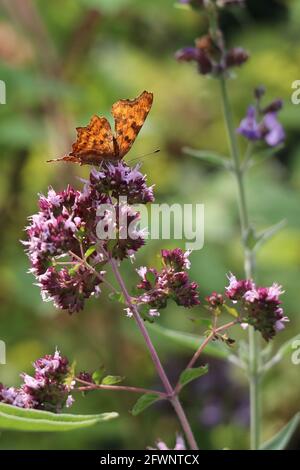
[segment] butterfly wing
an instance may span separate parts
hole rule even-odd
[[[109,159],[113,158],[115,153],[114,148],[114,142],[111,127],[106,118],[94,115],[87,127],[80,127],[76,128],[77,132],[77,140],[72,146],[72,151],[68,156],[73,157],[80,159],[82,163],[98,163],[106,158]]]
[[[143,125],[146,118],[151,108],[153,100],[153,94],[146,91],[144,91],[140,96],[133,100],[120,100],[112,106],[112,112],[115,122],[115,136],[118,152],[118,157],[121,159],[130,149]]]
[[[87,127],[77,127],[77,140],[72,146],[72,150],[70,154],[58,159],[49,161],[64,161],[82,164],[99,164],[102,160],[107,159],[109,160],[115,157],[114,139],[110,124],[109,123],[106,118],[94,115]]]

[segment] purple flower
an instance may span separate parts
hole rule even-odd
[[[89,180],[85,182],[83,190],[79,191],[69,186],[59,193],[50,187],[47,195],[39,195],[39,212],[29,218],[30,222],[26,229],[27,239],[24,243],[31,265],[30,271],[36,278],[44,300],[51,300],[57,308],[64,309],[72,313],[82,309],[87,298],[100,293],[99,285],[104,272],[98,275],[95,271],[107,264],[109,255],[118,260],[133,257],[135,253],[145,242],[146,232],[139,228],[140,213],[132,209],[128,204],[145,203],[154,201],[153,188],[146,185],[146,176],[139,171],[139,164],[132,169],[122,161],[114,165],[110,163],[103,166],[100,172],[92,169]],[[112,228],[112,236],[99,237],[99,223],[107,230]],[[88,266],[84,254],[97,246],[88,257]],[[100,211],[103,207],[111,209]],[[127,201],[118,201],[121,197]]]
[[[289,321],[288,317],[284,316],[284,312],[281,306],[280,296],[284,293],[281,286],[276,283],[269,287],[257,287],[252,280],[237,280],[235,276],[230,274],[229,279],[230,283],[226,290],[226,295],[233,303],[237,304],[237,309],[240,313],[240,323],[244,330],[247,324],[251,324],[256,330],[260,331],[264,339],[268,341],[274,337],[277,332],[285,328],[285,323]]]
[[[185,269],[189,269],[191,264],[189,260],[189,257],[191,253],[191,251],[189,251],[183,252],[180,248],[176,248],[172,250],[163,249],[161,252],[162,260],[164,265],[172,268],[176,271],[181,271]]]
[[[263,109],[261,109],[260,104],[264,91],[263,87],[255,89],[255,96],[257,100],[259,113],[262,119],[259,122],[257,116],[258,112],[254,106],[249,107],[245,118],[241,122],[236,131],[251,141],[265,141],[269,146],[274,147],[282,143],[285,139],[285,132],[277,117],[277,113],[282,107],[282,100],[275,100]]]
[[[225,301],[223,295],[218,293],[215,290],[211,295],[207,296],[205,300],[208,302],[210,311],[211,310],[214,311],[219,308],[223,305]]]
[[[141,278],[141,282],[138,284],[137,288],[145,292],[140,295],[138,299],[141,304],[148,304],[153,310],[165,308],[169,299],[174,300],[179,305],[189,308],[200,304],[197,283],[190,281],[186,270],[190,265],[188,258],[190,252],[183,252],[181,249],[177,248],[173,250],[161,250],[162,258],[163,268],[160,272],[153,268],[140,267],[137,271]],[[150,313],[150,309],[149,314],[153,317]]]
[[[90,186],[98,192],[108,194],[117,199],[121,196],[126,196],[128,204],[143,204],[154,201],[153,186],[148,187],[146,183],[146,175],[144,175],[139,171],[140,165],[131,168],[122,161],[121,161],[116,164],[108,164],[100,171],[92,170],[90,176]]]
[[[234,301],[240,300],[245,294],[245,293],[254,288],[254,283],[250,280],[237,280],[237,279],[231,272],[228,277],[229,281],[229,286],[226,287],[226,296],[230,299]]]
[[[109,235],[107,243],[104,243],[106,251],[113,257],[119,260],[123,260],[125,258],[131,257],[145,244],[146,230],[139,228],[140,218],[140,213],[136,211],[129,205],[123,203],[121,204],[117,204],[106,211],[104,215],[100,217],[99,222],[101,222],[101,230],[99,225],[97,231],[98,238],[106,237],[106,228]]]
[[[261,124],[262,130],[262,134],[265,140],[269,146],[274,147],[282,143],[285,139],[285,134],[284,130],[282,126],[279,122],[277,118],[277,114],[274,112],[270,112],[265,115]]]
[[[198,71],[203,75],[211,74],[214,70],[214,65],[211,59],[207,53],[199,48],[195,47],[188,46],[181,49],[177,51],[174,58],[180,62],[189,62],[193,61],[197,63]]]
[[[18,388],[10,387],[8,388],[0,383],[0,401],[15,406],[23,408],[31,408],[51,411],[56,412],[60,412],[64,406],[69,407],[73,404],[74,400],[70,393],[72,389],[72,384],[67,386],[66,380],[70,372],[68,361],[64,356],[63,358],[57,350],[54,355],[47,355],[35,361],[33,365],[35,369],[34,377],[27,374],[21,374],[23,384]]]
[[[179,433],[176,437],[176,441],[175,446],[172,450],[182,450],[186,450],[186,448],[185,443],[183,438]],[[159,439],[159,440],[156,441],[156,447],[154,448],[150,447],[147,449],[153,450],[157,450],[155,449],[162,450],[171,450],[163,441]]]
[[[197,65],[199,73],[203,75],[210,74],[217,77],[225,73],[230,67],[240,66],[248,60],[249,55],[242,47],[236,47],[226,50],[222,33],[219,29],[214,37],[209,34],[203,36],[195,40],[195,47],[189,46],[183,48],[176,52],[175,59],[181,62],[195,62]]]
[[[248,139],[253,141],[260,140],[262,136],[261,133],[260,127],[256,120],[256,111],[254,106],[250,106],[248,109],[246,117],[242,120],[239,127],[236,131]]]
[[[249,53],[245,51],[242,47],[234,47],[227,51],[225,55],[225,60],[226,66],[230,68],[231,67],[240,66],[244,64],[249,58]]]
[[[42,297],[44,301],[52,301],[55,307],[66,310],[70,313],[78,312],[83,309],[85,300],[94,295],[97,296],[101,293],[99,285],[101,282],[101,277],[104,273],[103,271],[97,276],[84,266],[80,266],[72,275],[67,268],[63,268],[58,271],[56,271],[54,267],[49,267],[46,272],[39,277],[39,285],[41,289]]]

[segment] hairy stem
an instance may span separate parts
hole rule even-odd
[[[116,261],[111,257],[110,262],[114,274],[124,296],[126,302],[132,313],[138,327],[144,339],[157,372],[165,389],[167,398],[168,398],[174,409],[180,422],[190,448],[193,450],[198,450],[198,446],[195,439],[191,428],[178,397],[174,393],[173,388],[168,378],[160,360],[156,350],[152,342],[143,320],[140,315],[137,306],[132,301],[131,297],[128,292],[126,286],[120,273]]]
[[[227,91],[226,81],[223,76],[220,80],[220,84],[224,115],[233,166],[233,172],[237,185],[240,220],[242,238],[244,249],[245,274],[248,279],[253,278],[255,265],[255,256],[248,244],[250,230],[248,210],[247,206],[245,193],[244,174],[241,165],[234,124]],[[256,333],[253,327],[249,326],[249,364],[250,400],[250,414],[251,418],[250,423],[251,449],[256,451],[259,447],[260,441],[260,422],[261,418],[260,403],[260,389],[259,366],[259,360],[260,354],[258,338]]]

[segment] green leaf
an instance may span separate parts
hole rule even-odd
[[[153,286],[155,285],[156,281],[156,277],[154,273],[150,271],[147,271],[146,276],[145,276],[147,281]]]
[[[229,306],[225,304],[223,305],[226,310],[229,314],[235,318],[238,318],[239,315],[236,309],[232,307],[229,307]]]
[[[196,351],[207,337],[194,335],[189,333],[185,333],[178,331],[169,329],[155,323],[148,325],[148,329],[154,333],[160,338],[164,338],[177,345],[182,346],[191,350]],[[213,357],[221,358],[225,359],[232,355],[232,353],[226,345],[222,343],[218,342],[210,342],[205,348],[205,354],[209,355]]]
[[[208,365],[204,365],[206,366],[202,366],[195,368],[189,368],[185,370],[181,373],[179,381],[182,386],[183,386],[196,379],[204,375],[208,372]]]
[[[77,271],[82,265],[81,263],[78,263],[68,270],[70,276],[71,276],[75,275]]]
[[[212,151],[208,150],[200,151],[202,150],[193,149],[189,147],[185,147],[182,149],[185,154],[195,157],[210,164],[224,167],[227,169],[231,168],[230,167],[230,163],[227,157],[222,156]]]
[[[272,238],[281,230],[287,225],[287,221],[284,219],[278,223],[257,234],[256,237],[256,241],[255,246],[254,246],[256,250],[269,240]]]
[[[89,247],[86,251],[84,255],[85,259],[86,259],[92,254],[96,251],[96,247],[97,246],[93,245]]]
[[[102,422],[118,417],[118,413],[113,412],[91,415],[56,414],[54,413],[44,411],[28,409],[24,409],[2,403],[0,403],[0,430],[7,430],[28,431],[35,432],[51,432],[68,431],[91,426],[96,424]]]
[[[288,355],[289,355],[295,350],[293,346],[297,341],[300,341],[300,334],[298,334],[292,338],[284,343],[280,348],[278,351],[278,353],[282,358]]]
[[[107,376],[103,378],[101,384],[106,385],[113,385],[122,382],[124,379],[124,377],[118,376],[107,375]]]
[[[263,367],[263,371],[265,372],[269,370],[274,366],[280,362],[283,358],[287,356],[291,356],[295,350],[293,346],[296,341],[300,341],[300,334],[297,334],[297,335],[285,342],[279,349],[271,359],[267,362],[265,364]]]
[[[100,384],[102,379],[105,372],[105,370],[104,366],[101,366],[100,368],[93,372],[92,377],[93,381],[98,385]]]
[[[148,393],[150,394],[145,394],[140,397],[135,404],[131,412],[133,416],[136,416],[149,407],[154,403],[160,400],[161,398],[160,396],[154,393]]]
[[[112,301],[116,301],[120,303],[124,304],[126,303],[123,294],[120,292],[110,292],[108,295],[109,300]]]
[[[300,421],[300,413],[297,413],[289,422],[286,426],[281,429],[275,436],[268,441],[263,444],[260,448],[260,450],[284,450],[287,446],[292,436],[297,429],[299,425]]]

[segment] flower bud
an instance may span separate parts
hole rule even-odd
[[[269,104],[269,105],[265,107],[262,111],[263,114],[271,113],[275,113],[281,110],[283,106],[283,102],[281,99],[277,99],[273,101]]]
[[[259,100],[265,95],[266,91],[266,89],[264,85],[261,85],[257,87],[254,90],[254,97],[258,100]]]
[[[248,52],[246,52],[243,48],[239,47],[234,47],[227,52],[226,55],[225,60],[227,68],[228,67],[240,66],[248,60],[249,56]]]

